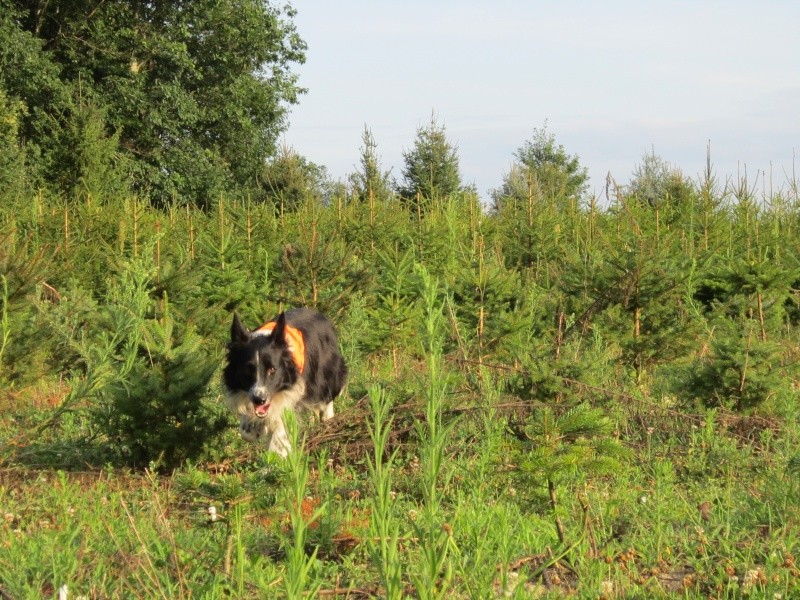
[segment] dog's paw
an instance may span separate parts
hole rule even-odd
[[[240,426],[239,428],[241,437],[245,440],[251,442],[258,442],[264,437],[265,433],[264,425],[260,422],[247,419],[240,420]]]

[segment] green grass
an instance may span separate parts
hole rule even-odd
[[[519,473],[506,433],[475,411],[447,436],[434,509],[428,504],[430,489],[419,447],[412,443],[393,446],[392,459],[353,455],[346,445],[295,456],[288,464],[232,440],[226,462],[185,467],[167,476],[113,468],[69,471],[7,463],[0,473],[3,551],[0,555],[1,590],[11,598],[53,597],[63,584],[76,596],[173,598],[299,597],[308,592],[355,597],[395,595],[492,598],[504,594],[516,597],[656,598],[660,597],[791,598],[800,590],[800,575],[793,558],[800,550],[800,501],[796,484],[786,472],[784,437],[750,443],[721,429],[714,419],[687,428],[688,443],[680,449],[653,431],[645,449],[614,475],[588,479],[578,474],[560,489],[567,547],[561,544],[547,505],[545,488]],[[372,423],[388,423],[374,392]],[[363,418],[357,405],[342,409],[340,420]],[[329,431],[311,428],[310,437]]]

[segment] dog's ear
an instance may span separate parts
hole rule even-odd
[[[274,328],[272,332],[272,337],[275,343],[286,344],[286,320],[285,313],[281,313],[277,319]]]
[[[249,341],[250,333],[240,320],[237,313],[234,312],[233,321],[231,328],[231,342],[233,343]]]

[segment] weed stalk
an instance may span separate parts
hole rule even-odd
[[[243,502],[237,501],[230,504],[226,503],[225,512],[230,515],[228,522],[228,527],[226,537],[226,547],[223,567],[225,575],[230,577],[232,570],[232,559],[235,551],[236,578],[234,582],[235,588],[239,597],[243,597],[245,584],[245,574],[247,567],[247,561],[244,545],[242,541],[242,527],[246,511],[246,507]]]
[[[421,599],[448,597],[448,588],[453,575],[448,555],[448,551],[453,543],[451,527],[446,523],[439,523],[441,510],[439,487],[445,488],[451,474],[443,470],[445,443],[452,425],[445,427],[442,423],[442,411],[446,389],[446,381],[442,365],[442,341],[443,303],[439,297],[439,282],[420,266],[418,272],[421,280],[424,317],[424,338],[428,359],[428,384],[425,393],[425,422],[415,422],[415,427],[420,443],[424,508],[421,523],[413,525],[421,547],[420,562],[410,576]]]
[[[2,358],[11,334],[11,328],[8,313],[8,304],[9,296],[7,279],[5,275],[0,275],[0,279],[2,282],[2,310],[0,314],[0,365],[2,365]]]
[[[307,489],[309,465],[307,456],[303,450],[296,415],[291,411],[285,411],[283,415],[292,450],[286,459],[289,475],[288,503],[292,531],[291,538],[287,541],[284,586],[287,599],[312,598],[316,596],[320,586],[319,582],[314,583],[311,571],[316,559],[316,548],[310,556],[306,555],[305,547],[309,523],[318,519],[325,509],[324,504],[308,517],[303,514],[303,503]]]
[[[367,465],[375,489],[371,502],[369,553],[377,564],[385,592],[384,597],[388,599],[398,599],[403,597],[402,565],[398,540],[399,536],[399,524],[392,516],[395,501],[392,492],[392,473],[396,456],[396,450],[389,457],[385,458],[388,439],[392,426],[392,420],[388,415],[392,403],[381,387],[373,386],[368,391],[372,414],[372,421],[367,423],[368,430],[374,449],[373,459]]]

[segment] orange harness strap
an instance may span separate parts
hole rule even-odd
[[[289,349],[299,373],[303,372],[305,361],[305,345],[302,333],[299,329],[292,327],[287,324],[285,327],[285,338]],[[272,321],[261,326],[257,331],[262,332],[272,332],[276,326],[276,322]]]

